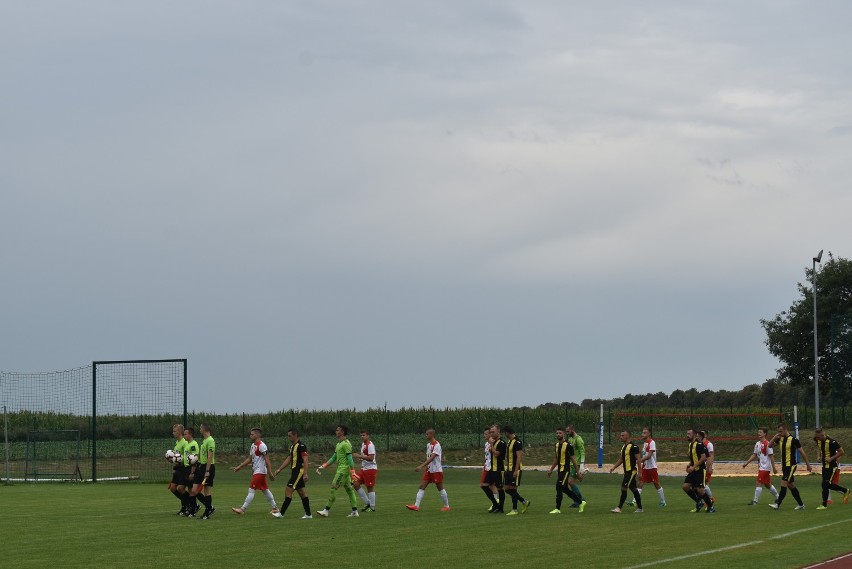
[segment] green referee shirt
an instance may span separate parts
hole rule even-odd
[[[202,441],[199,459],[200,464],[206,465],[208,462],[208,453],[213,453],[213,459],[210,463],[211,465],[215,464],[215,441],[212,436],[208,436]]]

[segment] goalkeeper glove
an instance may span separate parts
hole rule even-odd
[[[356,484],[360,482],[360,477],[359,477],[354,469],[350,469],[350,473],[352,484]]]

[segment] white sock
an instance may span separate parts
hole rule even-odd
[[[263,492],[267,499],[273,509],[277,509],[277,505],[273,495],[271,491],[267,489],[263,491]]]
[[[247,510],[250,504],[253,500],[255,496],[255,490],[253,489],[249,489],[249,490],[243,505],[242,506],[242,510]]]
[[[423,498],[425,494],[424,490],[418,490],[416,497],[415,504],[415,505],[419,507]]]
[[[376,495],[374,491],[372,491],[368,493],[369,501],[370,506],[374,509],[375,509],[376,499]]]
[[[665,502],[665,496],[664,491],[662,485],[657,491],[661,502]]]
[[[369,499],[367,494],[364,488],[360,487],[357,491],[358,494],[360,498],[361,498],[365,505],[370,505]]]
[[[759,499],[762,493],[763,487],[761,486],[757,486],[755,490],[753,501],[755,503],[759,502]]]
[[[712,494],[711,490],[709,486],[705,486],[705,492],[708,496],[712,498]]]
[[[439,492],[439,493],[445,507],[449,507],[447,491],[444,489]]]
[[[639,494],[641,495],[643,491],[643,488],[639,488],[637,489]]]
[[[777,500],[778,494],[778,492],[774,485],[770,485],[769,491]]]
[[[499,493],[493,493],[494,500],[499,504]]]

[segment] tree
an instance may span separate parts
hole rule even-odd
[[[813,279],[816,278],[817,296],[817,350],[820,374],[820,393],[833,396],[837,402],[843,402],[852,391],[852,260],[836,258],[829,252],[827,261],[814,274],[812,269],[806,269],[805,273],[810,284],[797,283],[801,297],[789,309],[778,314],[772,319],[764,319],[760,321],[767,335],[766,344],[771,354],[778,358],[783,365],[778,369],[776,378],[779,383],[794,386],[813,386],[814,369],[813,318]]]

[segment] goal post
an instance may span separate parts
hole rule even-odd
[[[172,429],[175,424],[187,424],[188,371],[186,359],[97,360],[83,367],[53,372],[0,372],[0,407],[6,406],[8,444],[4,453],[8,466],[5,473],[6,482],[30,480],[27,457],[32,448],[28,440],[31,432],[50,431],[80,431],[80,457],[79,466],[83,480],[94,482],[112,480],[164,481],[171,477],[171,467],[162,457],[164,450],[173,447]]]

